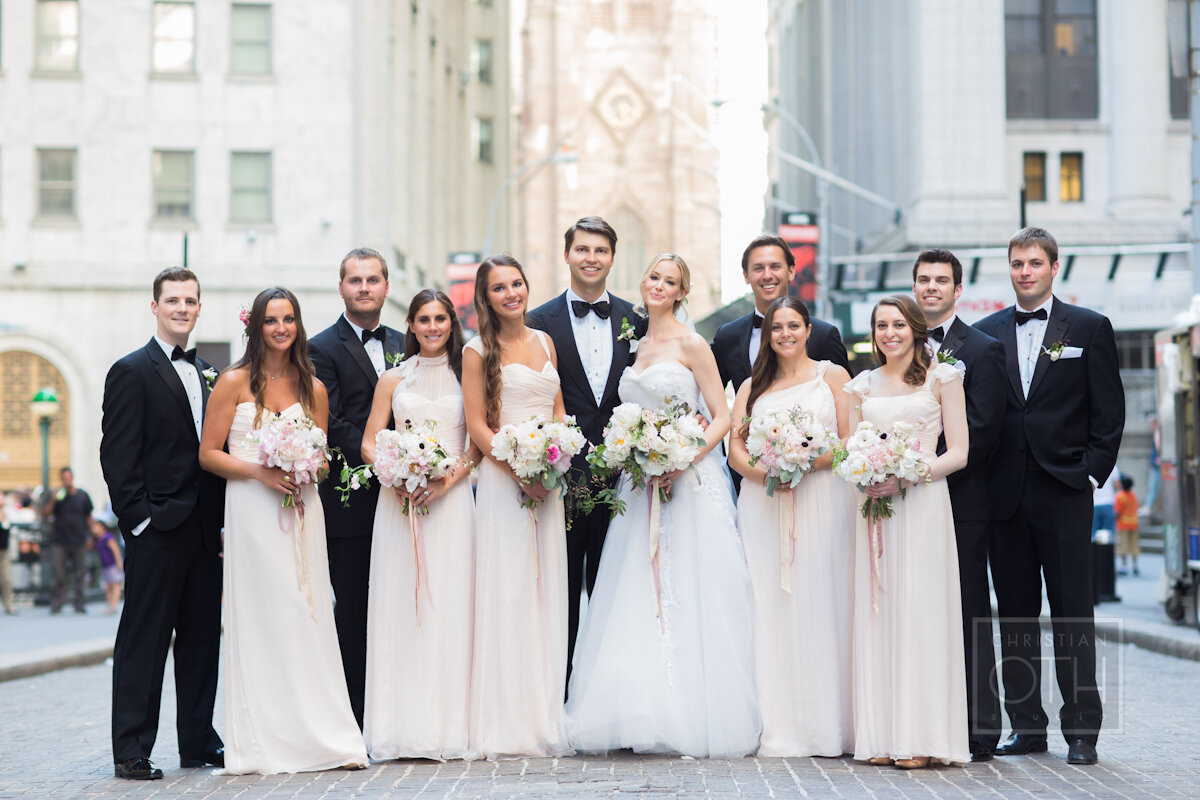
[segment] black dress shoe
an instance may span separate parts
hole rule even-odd
[[[136,780],[153,780],[163,778],[163,772],[158,768],[147,757],[139,757],[115,764],[115,777]]]
[[[222,768],[225,766],[224,757],[224,752],[223,747],[202,754],[198,756],[180,756],[180,768],[197,768],[209,765]]]
[[[1093,765],[1097,763],[1098,758],[1097,751],[1094,745],[1084,739],[1081,738],[1070,741],[1067,759],[1067,763],[1073,765]]]
[[[1023,733],[1018,733],[1010,736],[1008,740],[995,749],[995,755],[1001,756],[1024,755],[1034,753],[1047,753],[1047,739],[1045,735],[1039,735]]]
[[[993,752],[990,750],[981,750],[972,752],[971,757],[971,762],[987,762],[992,761],[994,756]]]

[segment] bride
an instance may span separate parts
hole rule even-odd
[[[624,371],[619,384],[620,400],[660,409],[670,397],[687,401],[694,409],[706,404],[713,418],[694,469],[666,474],[641,493],[624,477],[619,493],[626,511],[612,522],[601,558],[596,586],[580,629],[568,691],[568,731],[573,747],[587,753],[629,748],[639,752],[674,753],[699,757],[739,757],[756,751],[761,726],[755,697],[751,639],[752,599],[747,567],[736,527],[732,487],[723,458],[712,451],[730,429],[731,421],[714,357],[705,340],[674,317],[690,289],[690,273],[682,257],[667,253],[653,259],[641,282],[642,301],[650,319],[647,334],[639,343],[638,362]],[[650,495],[659,485],[671,491],[673,499],[662,505],[659,520],[659,560],[658,591],[650,557]]]

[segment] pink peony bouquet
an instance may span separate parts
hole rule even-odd
[[[327,476],[329,451],[325,432],[309,418],[293,419],[274,414],[258,429],[247,434],[247,439],[257,445],[259,463],[267,467],[278,468],[289,474],[296,485],[317,484]],[[296,503],[294,496],[288,493],[282,503],[282,507],[294,507]]]
[[[350,492],[368,486],[372,477],[376,478],[381,486],[392,488],[402,486],[409,492],[427,486],[430,481],[442,478],[453,466],[455,460],[448,455],[435,433],[436,421],[432,420],[416,423],[406,420],[402,430],[383,429],[375,437],[375,463],[358,467],[342,467],[341,482],[337,488],[342,497],[343,505],[347,505]],[[409,514],[410,503],[405,499],[403,513]]]
[[[838,444],[836,434],[817,422],[810,413],[797,406],[790,409],[775,411],[750,420],[746,444],[751,466],[760,466],[767,471],[766,493],[771,497],[780,484],[795,488],[805,474],[811,470],[816,459]]]
[[[522,423],[502,425],[492,438],[491,451],[494,457],[509,464],[518,478],[527,482],[535,482],[552,491],[557,488],[568,488],[567,474],[573,457],[583,450],[587,440],[569,415],[561,422],[534,416]],[[522,507],[531,508],[537,504],[525,496],[522,501]]]

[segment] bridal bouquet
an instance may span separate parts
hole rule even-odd
[[[347,506],[351,491],[368,486],[373,475],[381,486],[392,488],[402,486],[410,493],[428,485],[429,481],[443,478],[456,461],[448,455],[436,435],[436,420],[415,423],[406,419],[402,430],[383,429],[375,436],[375,463],[356,467],[344,466],[341,472],[341,482],[338,487],[343,506]],[[403,513],[408,514],[410,510],[409,499],[404,500]]]
[[[287,418],[275,413],[259,428],[247,434],[247,439],[257,445],[259,463],[267,467],[278,468],[289,474],[297,485],[316,484],[325,478],[328,473],[329,450],[325,432],[308,417],[300,419]],[[291,494],[287,494],[281,505],[286,508],[296,506],[296,498]]]
[[[866,487],[884,482],[892,475],[914,483],[928,479],[930,468],[926,454],[921,451],[921,445],[916,433],[916,426],[908,423],[897,423],[891,431],[879,431],[871,422],[860,422],[854,433],[847,441],[845,450],[840,450],[834,457],[834,473],[863,491]],[[874,523],[894,515],[894,505],[891,497],[879,498],[867,498],[860,508],[863,517]],[[906,493],[902,488],[901,497]]]
[[[626,472],[636,490],[644,491],[650,479],[671,472],[693,467],[694,460],[705,444],[704,432],[688,403],[667,396],[663,410],[651,410],[633,403],[624,403],[614,410],[610,423],[605,429],[603,443],[593,447],[587,458],[594,476],[604,479],[617,472]],[[611,497],[603,497],[618,514],[625,510]],[[660,487],[659,496],[664,502],[670,499],[670,493]]]
[[[586,443],[586,439],[571,416],[560,422],[535,416],[521,423],[502,425],[491,440],[491,452],[494,457],[509,464],[518,478],[524,481],[539,483],[549,490],[568,487],[567,474],[573,457],[582,451]],[[536,502],[524,495],[521,506],[532,509],[536,506]]]
[[[790,409],[776,411],[751,419],[746,444],[752,466],[761,465],[767,472],[766,493],[771,496],[780,484],[794,489],[819,456],[829,451],[837,442],[836,434],[817,422],[810,413],[797,406]]]

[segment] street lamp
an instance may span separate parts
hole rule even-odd
[[[499,206],[509,187],[516,181],[540,167],[547,164],[572,163],[578,160],[578,153],[568,150],[561,150],[538,159],[526,163],[520,166],[508,176],[495,193],[490,204],[486,233],[481,254],[482,259],[490,256],[494,238],[495,221]]]
[[[57,411],[59,403],[55,391],[49,387],[44,387],[36,393],[31,402],[32,415],[37,419],[41,435],[42,457],[41,481],[44,492],[49,490],[49,431],[52,419]]]

